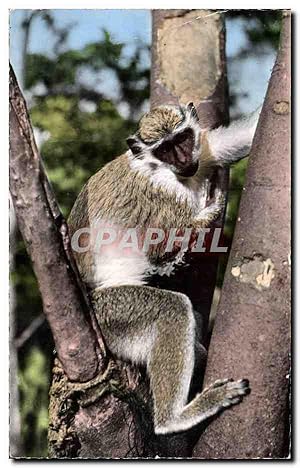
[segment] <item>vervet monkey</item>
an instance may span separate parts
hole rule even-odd
[[[240,402],[243,396],[249,392],[249,382],[245,380],[233,381],[229,379],[218,380],[188,402],[189,389],[194,367],[195,341],[195,321],[192,304],[184,294],[148,286],[152,274],[172,274],[175,268],[180,267],[183,257],[175,246],[177,238],[173,236],[174,248],[166,257],[163,247],[169,239],[168,234],[173,227],[180,233],[187,228],[194,232],[209,225],[222,211],[224,200],[221,194],[217,193],[212,204],[203,207],[203,196],[208,173],[212,167],[228,165],[248,155],[252,144],[260,109],[249,117],[235,122],[228,127],[221,127],[211,130],[202,129],[194,106],[191,102],[186,106],[159,106],[142,117],[137,133],[127,139],[129,150],[106,165],[88,180],[78,197],[70,214],[69,223],[76,261],[83,279],[89,288],[95,312],[109,349],[118,357],[138,365],[145,365],[149,375],[154,404],[154,430],[158,435],[186,430],[225,408]],[[160,244],[150,237],[156,227],[167,233],[167,240]],[[120,236],[126,229],[131,234],[118,243]],[[139,241],[147,239],[147,248],[140,248]],[[129,236],[135,239],[135,248],[130,249]]]

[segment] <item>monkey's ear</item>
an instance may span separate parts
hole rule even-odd
[[[139,154],[142,150],[142,148],[139,141],[135,136],[130,136],[132,137],[128,137],[126,141],[128,146],[134,155],[135,155]]]
[[[192,117],[194,117],[197,121],[199,120],[198,116],[197,111],[193,103],[194,102],[190,102],[189,104],[188,102],[187,108],[190,112]]]

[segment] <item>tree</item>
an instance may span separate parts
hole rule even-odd
[[[208,10],[159,10],[153,14],[153,36],[152,59],[151,92],[151,105],[164,104],[193,101],[196,107],[202,126],[213,128],[228,123],[229,118],[228,107],[228,90],[225,51],[225,25],[222,16],[216,12],[212,13]],[[204,323],[204,329],[207,328],[209,315],[217,274],[218,258],[195,254],[188,257],[191,267],[189,272],[180,273],[178,277],[172,280],[172,284],[176,284],[176,290],[186,293],[192,301],[194,308],[201,313]],[[205,196],[209,198],[216,187],[221,188],[225,196],[228,188],[228,170],[223,170],[212,175],[210,181],[213,186],[207,188]],[[222,220],[218,220],[216,226],[222,225]],[[194,37],[197,37],[197,47],[195,46]]]
[[[98,41],[88,43],[81,49],[68,49],[66,40],[71,28],[63,29],[58,28],[53,12],[45,10],[37,10],[30,14],[25,14],[23,24],[25,31],[24,46],[24,72],[22,81],[24,90],[29,102],[29,111],[35,133],[38,137],[39,147],[47,173],[55,192],[62,214],[67,216],[81,188],[88,178],[104,164],[126,149],[125,139],[135,128],[135,120],[139,115],[149,93],[149,69],[144,66],[141,59],[142,54],[147,53],[147,46],[138,42],[130,57],[125,57],[123,43],[114,44],[107,31],[100,32]],[[19,365],[19,381],[23,453],[29,456],[47,455],[48,397],[54,346],[51,332],[42,314],[42,303],[36,279],[20,233],[17,230],[14,250],[15,266],[11,273],[15,294],[15,343],[18,349]],[[30,29],[38,21],[45,21],[54,35],[54,44],[48,55],[30,53],[27,38],[35,33]],[[114,78],[118,92],[113,98],[98,89],[102,72],[109,73]],[[128,116],[122,116],[119,111],[120,103],[128,109]]]
[[[241,201],[238,220],[213,333],[205,379],[206,383],[212,382],[217,375],[247,376],[251,381],[252,393],[245,403],[226,413],[211,424],[201,438],[193,453],[194,457],[215,458],[280,458],[288,456],[289,406],[288,381],[290,369],[290,265],[290,193],[291,161],[290,124],[291,39],[290,32],[291,22],[290,13],[285,12],[283,16],[283,26],[277,59],[273,69],[257,132],[253,143],[244,191]]]

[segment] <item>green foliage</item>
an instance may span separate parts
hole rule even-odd
[[[16,296],[17,320],[16,324],[17,328],[17,334],[20,334],[42,310],[42,303],[39,292],[36,278],[33,273],[31,263],[28,262],[28,256],[22,239],[19,233],[17,233],[17,239],[15,253],[15,269],[11,274],[11,280],[14,285],[14,289]],[[20,358],[22,362],[23,354],[21,353]],[[30,308],[33,304],[33,309]]]
[[[88,178],[104,164],[121,153],[126,149],[126,137],[134,128],[132,123],[124,120],[120,115],[111,101],[105,100],[100,101],[93,112],[80,111],[80,100],[76,97],[61,96],[47,96],[31,108],[31,118],[34,126],[44,132],[48,132],[49,138],[41,145],[41,153],[50,179],[64,215],[67,216],[79,191]]]
[[[113,68],[117,63],[121,55],[123,44],[113,44],[110,40],[108,33],[104,32],[104,40],[94,43],[90,43],[81,50],[69,50],[58,55],[52,58],[39,54],[27,54],[26,63],[25,88],[30,88],[38,83],[43,83],[47,88],[51,89],[57,87],[57,85],[63,85],[64,87],[72,85],[76,85],[78,67],[88,67],[95,71],[99,71],[104,67],[109,67]]]
[[[27,456],[36,457],[47,456],[47,442],[46,442],[48,423],[48,398],[50,370],[49,365],[49,361],[43,352],[38,347],[32,347],[29,351],[26,357],[23,369],[19,370],[19,386],[22,414],[22,425],[21,430],[24,448]]]
[[[233,166],[230,171],[230,182],[228,194],[228,202],[226,214],[226,219],[224,233],[230,240],[233,236],[235,225],[237,212],[238,210],[241,194],[243,188],[247,166],[248,164],[248,158],[242,160]]]
[[[247,20],[247,24],[245,24],[245,31],[252,47],[255,46],[255,53],[259,53],[259,47],[266,45],[270,45],[276,50],[278,46],[281,27],[281,20],[282,10],[231,10],[228,15],[232,18],[240,17]]]
[[[111,41],[109,32],[104,29],[103,31],[104,35],[104,39],[100,42],[88,44],[83,50],[83,55],[86,59],[92,68],[96,71],[106,66],[111,68],[118,67],[118,63],[121,57],[123,46],[124,45],[119,43],[115,44]]]
[[[262,42],[267,43],[276,49],[279,43],[279,38],[281,26],[281,11],[277,10],[263,10],[257,17],[255,23],[253,23],[251,27],[246,27],[246,32],[250,41],[253,45],[257,46],[261,45]]]

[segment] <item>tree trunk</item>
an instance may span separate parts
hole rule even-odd
[[[17,83],[14,73],[11,67],[10,77],[10,189],[18,225],[31,258],[43,301],[44,311],[53,334],[58,357],[64,368],[64,373],[60,372],[61,382],[68,383],[72,381],[83,382],[88,381],[96,376],[103,369],[104,363],[101,352],[105,351],[100,332],[88,304],[87,298],[73,259],[66,224],[60,212],[42,165],[35,142],[25,102]],[[59,412],[61,400],[56,399]]]
[[[225,412],[208,427],[193,452],[194,457],[225,459],[277,458],[288,456],[288,381],[290,369],[289,353],[290,349],[290,203],[290,61],[291,52],[290,13],[284,13],[280,47],[272,74],[251,153],[244,192],[241,201],[238,219],[210,347],[205,383],[210,384],[216,377],[249,378],[252,391],[242,404]]]
[[[196,107],[202,128],[212,128],[227,124],[229,119],[228,108],[228,91],[225,49],[225,25],[222,14],[208,10],[155,10],[153,14],[153,32],[151,88],[151,107],[163,104],[185,104],[192,101]],[[171,288],[184,293],[191,299],[202,329],[203,339],[206,343],[206,335],[210,310],[215,287],[218,262],[218,255],[195,253],[186,255],[187,261],[190,266],[172,277],[170,283],[163,284],[160,279],[161,287]],[[203,193],[200,203],[204,206],[213,194],[216,187],[221,188],[225,197],[227,193],[229,173],[227,169],[220,169],[212,174]],[[214,223],[215,227],[222,226],[224,220],[224,216]]]

